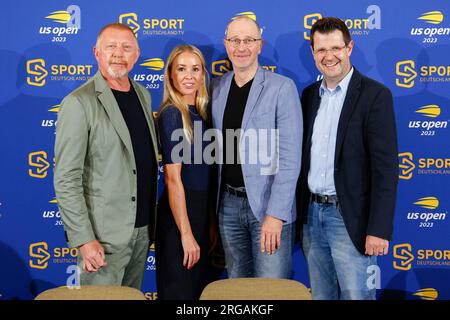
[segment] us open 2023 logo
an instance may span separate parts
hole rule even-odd
[[[46,23],[39,27],[39,34],[50,38],[51,42],[65,42],[79,34],[81,27],[81,8],[77,5],[70,5],[64,10],[57,10],[50,12],[44,17]]]

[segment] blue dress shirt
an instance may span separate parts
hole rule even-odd
[[[308,185],[311,192],[323,195],[336,195],[336,191],[334,181],[334,164],[337,130],[340,116],[351,77],[353,73],[353,66],[350,71],[333,90],[326,87],[325,80],[323,80],[319,89],[319,93],[321,101],[314,124],[312,137],[310,169],[308,176]]]

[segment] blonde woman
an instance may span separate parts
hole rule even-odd
[[[205,82],[206,70],[203,55],[196,47],[189,45],[178,45],[171,53],[166,64],[164,83],[164,95],[158,118],[165,183],[166,187],[159,202],[156,237],[156,247],[157,287],[159,299],[197,300],[205,284],[206,262],[209,241],[209,224],[208,203],[210,186],[211,166],[205,163],[201,154],[207,143],[202,141],[203,132],[208,129],[207,116],[208,95]]]

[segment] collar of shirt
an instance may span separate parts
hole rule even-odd
[[[341,91],[344,95],[345,97],[349,84],[349,83],[353,73],[353,66],[350,71],[348,73],[341,81],[336,87],[335,89],[328,89],[325,84],[325,82],[323,79],[320,86],[319,91],[319,96],[322,97],[326,91],[327,92],[331,95],[335,92],[337,92]]]

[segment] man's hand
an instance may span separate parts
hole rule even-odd
[[[80,252],[83,260],[83,271],[88,273],[97,272],[101,268],[107,266],[107,263],[105,257],[104,249],[100,243],[96,240],[93,240],[87,243],[86,243],[79,247]]]
[[[372,256],[373,255],[377,256],[381,256],[387,254],[388,252],[389,245],[389,241],[381,238],[369,235],[366,236],[365,250],[365,254]]]
[[[261,227],[261,231],[260,244],[261,252],[267,252],[269,255],[274,253],[280,247],[281,243],[281,233],[283,225],[283,221],[270,215],[266,215],[266,216]]]

